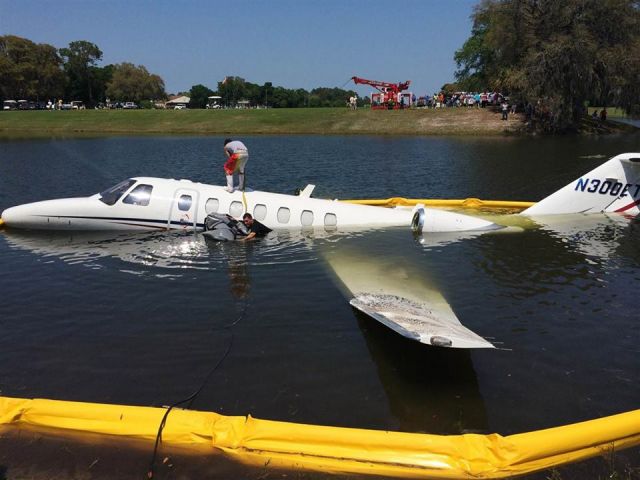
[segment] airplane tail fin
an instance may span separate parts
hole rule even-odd
[[[523,215],[545,215],[579,213],[594,213],[613,212],[637,215],[640,211],[640,153],[626,153],[618,155],[574,181],[522,212]]]

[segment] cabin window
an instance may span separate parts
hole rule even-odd
[[[215,213],[218,211],[219,207],[219,200],[216,198],[209,198],[206,203],[205,206],[205,212],[208,214]]]
[[[123,203],[128,204],[142,206],[146,206],[149,204],[153,187],[153,185],[141,184],[137,186],[124,198]]]
[[[192,199],[191,195],[182,195],[179,197],[178,204],[178,209],[181,211],[188,211],[191,209],[192,203]]]
[[[256,220],[261,221],[265,219],[267,214],[267,209],[265,205],[261,204],[256,204],[254,208],[253,215],[253,216]]]
[[[277,213],[277,219],[279,223],[283,223],[284,224],[288,223],[290,218],[290,211],[289,209],[285,207],[280,207]]]
[[[324,218],[324,222],[325,226],[333,227],[337,226],[337,218],[335,214],[331,213],[327,213]]]
[[[242,202],[237,201],[233,201],[235,202],[232,202],[229,208],[229,214],[233,217],[238,218],[243,215],[244,210]]]
[[[136,180],[132,179],[127,180],[123,181],[112,187],[100,193],[100,200],[104,203],[108,205],[114,205],[129,188],[134,184],[135,184]]]
[[[310,226],[313,224],[314,216],[313,212],[308,210],[304,210],[301,215],[301,224],[304,226]]]

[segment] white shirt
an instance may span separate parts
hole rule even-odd
[[[232,155],[236,153],[241,154],[248,154],[248,150],[246,146],[240,141],[235,140],[237,141],[228,142],[224,147],[224,149],[230,153]]]

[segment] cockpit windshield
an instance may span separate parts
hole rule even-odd
[[[111,206],[115,204],[122,196],[137,180],[131,179],[123,181],[112,187],[100,193],[100,200],[104,203]]]

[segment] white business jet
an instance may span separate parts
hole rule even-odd
[[[329,228],[411,226],[417,231],[426,233],[439,232],[493,231],[504,227],[486,219],[425,206],[387,208],[322,199],[312,198],[313,185],[309,185],[297,195],[289,195],[250,190],[228,193],[223,187],[181,180],[146,177],[138,177],[126,180],[100,193],[87,197],[59,199],[36,202],[9,208],[2,213],[1,221],[9,227],[35,229],[66,230],[203,230],[205,217],[210,213],[223,213],[238,218],[246,211],[271,228]],[[544,223],[544,216],[563,214],[620,213],[634,216],[640,213],[640,153],[626,153],[617,156],[517,215],[539,219]]]
[[[223,187],[178,180],[141,177],[127,180],[101,193],[89,197],[43,201],[10,208],[2,212],[2,219],[8,227],[36,229],[77,230],[203,230],[205,216],[210,213],[226,213],[236,218],[247,212],[273,228],[364,228],[411,225],[414,231],[425,233],[448,232],[495,232],[506,227],[485,219],[421,206],[386,208],[311,198],[313,186],[309,185],[297,196],[252,191],[228,193]],[[416,281],[417,275],[408,274],[408,268],[393,268],[372,258],[338,257],[329,255],[327,259],[344,286],[352,306],[407,338],[434,346],[457,348],[494,348],[493,344],[463,326],[445,299],[436,288]],[[583,215],[596,214],[635,216],[640,212],[640,153],[626,153],[615,157],[507,221],[505,225],[514,224],[530,218],[539,225],[553,225],[561,217],[571,222]]]

